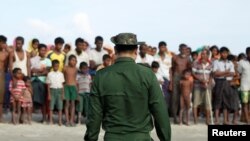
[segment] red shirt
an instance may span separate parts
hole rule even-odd
[[[13,93],[11,94],[18,95],[22,95],[23,91],[26,87],[24,81],[22,80],[17,80],[15,89],[13,86],[13,81],[11,80],[9,84],[9,90]]]

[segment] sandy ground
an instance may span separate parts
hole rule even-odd
[[[58,126],[57,124],[51,125],[43,124],[36,122],[41,119],[41,116],[39,115],[34,114],[33,117],[34,122],[32,122],[32,125],[14,125],[9,123],[10,121],[10,114],[6,115],[4,115],[5,123],[0,124],[0,141],[55,141],[83,141],[83,136],[86,130],[86,126],[84,124],[74,127]],[[172,141],[206,141],[207,139],[207,126],[203,123],[199,123],[201,124],[193,125],[191,121],[190,124],[192,125],[188,126],[182,125],[183,126],[177,125],[171,125],[172,131]],[[159,140],[157,137],[156,133],[153,129],[151,135],[155,141]],[[103,141],[102,138],[104,136],[104,132],[102,130],[99,137],[99,141]]]

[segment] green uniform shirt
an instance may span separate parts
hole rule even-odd
[[[141,65],[136,64],[132,58],[127,58],[123,57],[116,60],[115,64],[102,70],[98,71],[95,77],[89,99],[90,104],[89,109],[87,125],[87,130],[85,136],[85,141],[97,141],[101,124],[106,133],[125,135],[131,133],[149,133],[153,128],[155,123],[156,130],[160,141],[171,141],[171,129],[165,101],[164,100],[163,95],[156,77],[150,68],[145,67]],[[152,123],[154,118],[154,124]]]

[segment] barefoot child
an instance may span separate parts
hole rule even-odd
[[[180,99],[180,114],[179,116],[180,120],[180,124],[182,124],[183,120],[182,116],[185,110],[185,117],[186,121],[185,124],[188,125],[189,125],[189,117],[190,101],[190,95],[192,91],[193,87],[193,83],[191,80],[190,82],[191,72],[190,70],[185,70],[183,73],[183,77],[180,81],[181,96]]]
[[[52,67],[53,71],[49,72],[47,78],[46,82],[48,85],[48,97],[50,101],[50,124],[53,124],[53,122],[52,120],[54,107],[57,106],[58,112],[59,126],[63,125],[62,124],[62,111],[63,107],[64,91],[63,87],[64,79],[63,73],[59,71],[59,61],[57,60],[53,60],[52,63]]]
[[[69,58],[68,66],[65,66],[64,69],[65,84],[64,88],[66,104],[65,107],[66,122],[66,126],[72,126],[76,125],[74,123],[75,105],[75,101],[77,98],[77,81],[76,83],[77,70],[76,66],[77,62],[76,56],[72,55],[70,55]],[[70,110],[70,114],[69,112]]]
[[[13,77],[15,77],[11,81],[9,85],[9,89],[11,93],[11,97],[12,111],[12,120],[13,124],[18,124],[19,122],[20,115],[21,111],[21,104],[23,92],[24,89],[25,91],[25,84],[23,80],[22,81],[23,76],[22,72],[20,68],[15,68],[12,73],[13,73]],[[17,116],[16,114],[17,112]]]
[[[92,80],[90,74],[88,73],[89,69],[88,68],[88,64],[85,62],[81,62],[80,65],[79,71],[77,75],[77,85],[79,97],[78,95],[78,101],[79,101],[77,105],[78,119],[78,124],[81,124],[81,118],[82,112],[84,116],[86,116],[86,112],[88,112],[84,109],[86,109],[86,93],[89,93],[90,91],[90,87]]]
[[[21,103],[21,107],[23,108],[24,114],[25,116],[26,114],[28,124],[31,124],[32,112],[32,97],[33,93],[32,90],[31,81],[29,77],[25,77],[24,80],[26,88],[23,92],[23,99]],[[25,122],[25,119],[24,120]]]

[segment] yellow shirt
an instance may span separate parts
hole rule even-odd
[[[52,61],[51,62],[54,60],[58,60],[60,64],[59,65],[59,71],[61,71],[62,73],[64,65],[66,56],[65,55],[64,53],[57,54],[54,52],[50,52],[47,57],[48,58]]]
[[[32,46],[32,41],[30,41],[27,49],[28,52],[31,53],[33,52],[35,54],[31,54],[36,56],[37,55],[40,54],[38,52],[38,48],[36,49],[35,50]],[[30,56],[33,57],[34,57],[34,56]]]

